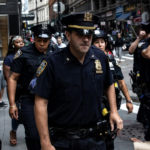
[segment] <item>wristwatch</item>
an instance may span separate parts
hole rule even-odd
[[[126,103],[130,103],[133,104],[133,101],[131,100],[126,100]]]

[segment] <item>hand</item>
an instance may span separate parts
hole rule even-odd
[[[56,150],[54,146],[50,144],[51,145],[46,145],[42,146],[42,149],[40,150]]]
[[[145,39],[146,35],[146,32],[144,31],[140,31],[139,36],[139,38],[140,40]]]
[[[18,120],[18,108],[16,107],[10,107],[9,110],[9,114],[12,119],[14,119]]]
[[[116,123],[118,131],[117,132],[117,136],[119,133],[123,128],[123,122],[119,115],[117,114],[119,113],[110,113],[110,119],[111,131],[115,130],[114,129],[114,124]]]
[[[128,114],[131,113],[132,113],[133,109],[133,104],[131,103],[126,103],[126,107],[128,110]]]

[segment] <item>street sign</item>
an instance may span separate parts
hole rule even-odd
[[[57,13],[58,13],[58,3],[56,3],[58,2],[54,3],[53,7],[53,11]],[[61,1],[60,3],[60,13],[61,13],[65,10],[65,6]]]
[[[31,20],[34,20],[35,16],[35,14],[22,14],[22,20],[29,20],[27,21]]]

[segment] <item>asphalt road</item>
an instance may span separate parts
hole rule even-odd
[[[133,113],[128,115],[127,112],[125,105],[125,100],[123,97],[121,108],[119,111],[119,115],[120,115],[124,122],[124,126],[130,129],[130,126],[133,125],[133,126],[138,125],[136,126],[140,125],[136,120],[136,116],[139,105],[139,102],[137,96],[133,93],[131,89],[130,78],[128,74],[129,72],[133,67],[133,56],[128,54],[128,52],[127,51],[123,51],[123,56],[122,63],[118,64],[122,67],[122,71],[124,75],[124,79],[126,83],[131,97],[134,102],[134,111]],[[23,125],[19,125],[19,127],[17,131],[17,136],[18,142],[17,146],[14,147],[10,146],[9,141],[9,137],[10,139],[9,133],[11,129],[11,120],[8,114],[8,107],[4,109],[2,108],[0,108],[0,139],[2,139],[3,146],[2,150],[27,150],[25,143],[25,138],[24,129]],[[131,137],[138,135],[138,131],[136,130],[131,136],[130,138],[126,132],[127,136],[125,137],[121,132],[121,134],[115,141],[115,150],[124,150],[128,149],[129,150],[133,150],[133,144],[130,140]],[[6,89],[3,97],[3,101],[7,103],[8,103],[6,92]],[[143,137],[143,133],[139,136]]]

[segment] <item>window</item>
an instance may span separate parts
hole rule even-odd
[[[107,7],[107,0],[106,0],[104,1],[103,2],[103,7]]]
[[[0,0],[0,5],[6,4],[6,0]]]
[[[115,4],[116,2],[116,0],[112,0],[111,4]]]

